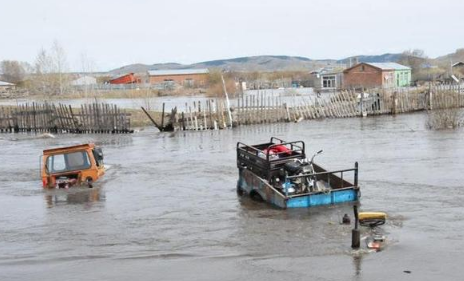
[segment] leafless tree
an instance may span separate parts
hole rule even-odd
[[[33,83],[35,88],[40,91],[44,93],[50,93],[53,88],[53,79],[50,78],[53,73],[53,66],[52,59],[49,55],[46,50],[42,48],[39,52],[36,58],[35,63],[35,75],[33,81],[36,83]]]
[[[207,95],[213,97],[224,97],[224,91],[222,79],[222,75],[224,77],[226,89],[228,93],[234,96],[236,91],[235,79],[235,73],[229,72],[224,73],[219,69],[211,69],[208,75],[208,84]]]
[[[430,73],[430,60],[427,56],[423,50],[417,49],[407,50],[403,52],[398,62],[401,64],[411,67],[412,79],[416,81],[419,80],[432,80],[442,72],[441,70],[436,73]]]
[[[96,69],[96,65],[94,60],[89,57],[86,52],[82,52],[80,56],[81,72],[85,75],[89,75],[93,73]],[[89,85],[85,84],[87,85],[83,85],[84,92],[86,99],[88,96],[89,92],[93,89],[93,85]]]
[[[35,62],[35,73],[34,80],[35,88],[41,90],[43,94],[63,94],[69,81],[67,73],[68,67],[65,51],[57,41],[55,41],[51,49],[48,51],[42,48],[37,55]]]
[[[430,110],[426,112],[428,117],[426,123],[426,127],[431,130],[455,129],[463,124],[463,117],[462,113],[459,108],[448,108],[444,109]]]
[[[63,94],[64,86],[64,79],[65,81],[64,73],[68,71],[68,66],[66,56],[66,54],[62,46],[55,40],[52,47],[51,51],[53,64],[54,66],[55,73],[56,73],[58,77],[59,87],[59,92],[61,96]]]
[[[0,71],[2,74],[2,80],[12,83],[17,84],[24,81],[26,74],[25,64],[18,61],[11,60],[5,60],[0,63]]]
[[[416,69],[420,69],[423,65],[423,64],[428,62],[428,57],[426,56],[424,51],[419,49],[416,49],[412,50],[407,50],[403,52],[398,62],[411,67],[413,71]]]

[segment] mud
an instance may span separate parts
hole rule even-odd
[[[459,266],[464,254],[464,212],[462,206],[464,191],[462,168],[464,164],[464,131],[427,131],[424,126],[426,117],[423,113],[393,117],[389,116],[253,126],[221,131],[162,133],[149,129],[133,135],[59,135],[53,139],[36,138],[32,135],[0,134],[0,213],[0,280],[205,280],[388,280],[460,280],[464,270]],[[235,165],[235,142],[257,143],[266,141],[272,136],[306,142],[308,154],[323,149],[325,153],[318,157],[318,163],[332,169],[351,167],[357,160],[360,166],[361,210],[384,211],[389,215],[388,223],[381,229],[388,237],[387,248],[377,253],[351,250],[351,227],[339,223],[344,213],[351,213],[351,205],[321,207],[305,210],[281,210],[237,196],[235,192],[237,173]],[[113,166],[94,189],[41,190],[38,167],[41,150],[46,147],[74,144],[93,141],[103,147],[106,163]]]

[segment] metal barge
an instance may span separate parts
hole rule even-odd
[[[237,185],[238,195],[247,194],[251,197],[265,201],[281,208],[306,208],[316,206],[358,201],[360,195],[360,190],[358,184],[358,165],[356,161],[354,168],[334,171],[328,171],[313,162],[316,155],[321,154],[322,150],[315,154],[309,161],[306,157],[304,141],[287,142],[272,136],[270,142],[256,145],[247,145],[241,142],[237,142],[237,166],[239,170],[239,179]],[[353,176],[353,183],[346,180],[346,174]]]

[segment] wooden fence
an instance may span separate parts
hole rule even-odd
[[[327,93],[317,96],[303,96],[285,97],[262,94],[243,96],[238,99],[235,105],[230,107],[230,116],[226,101],[222,99],[213,99],[202,102],[198,101],[185,105],[184,111],[179,112],[177,108],[173,109],[174,114],[167,114],[163,112],[163,120],[170,120],[168,125],[171,130],[192,130],[221,129],[231,126],[283,122],[297,122],[303,120],[327,118],[344,118],[362,116],[389,114],[397,114],[425,110],[464,107],[464,91],[458,86],[442,85],[427,89],[408,88],[395,90],[373,89],[364,92],[346,91],[341,91],[334,93]]]
[[[226,102],[221,99],[210,99],[202,102],[200,101],[196,101],[189,105],[187,102],[185,105],[185,110],[179,113],[176,108],[176,116],[170,119],[173,120],[175,129],[186,130],[222,129],[232,125],[232,121],[228,115]]]
[[[60,104],[56,105],[47,103],[43,104],[32,103],[13,107],[0,106],[0,132],[40,132],[63,133],[131,133],[130,124],[130,115],[123,110],[119,109],[116,105],[112,105],[103,103],[96,103],[83,105],[78,109],[66,105]]]

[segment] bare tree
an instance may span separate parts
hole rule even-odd
[[[17,84],[24,81],[26,75],[26,71],[23,63],[16,61],[5,60],[0,63],[0,71],[2,74],[2,79],[8,82]]]
[[[66,56],[66,54],[62,46],[55,40],[52,47],[51,52],[52,59],[55,72],[58,76],[59,90],[60,95],[64,94],[63,93],[64,87],[64,79],[65,81],[64,73],[68,71],[68,66]]]
[[[53,79],[50,78],[53,73],[53,65],[52,58],[48,54],[46,50],[42,48],[39,52],[36,58],[35,63],[35,70],[34,85],[36,89],[45,93],[52,93],[54,87],[53,83]]]
[[[84,52],[82,52],[80,56],[81,71],[85,76],[94,72],[96,68],[96,65],[94,61]],[[83,87],[84,93],[86,98],[91,90],[93,89],[93,85],[89,85],[85,84]]]
[[[65,51],[57,41],[55,41],[51,49],[48,51],[42,48],[37,55],[35,62],[35,74],[34,79],[35,89],[42,91],[43,94],[63,94],[68,84],[68,77],[66,74],[68,67]]]
[[[86,54],[88,53],[82,52],[80,56],[81,70],[84,73],[91,73],[95,71],[96,67],[95,61]]]
[[[428,57],[426,56],[424,51],[419,49],[415,49],[413,50],[408,50],[403,52],[399,60],[399,62],[405,65],[410,66],[413,70],[421,68],[422,65],[428,61]]]
[[[234,77],[234,73],[230,72],[224,73],[219,69],[211,69],[208,75],[208,82],[207,95],[213,97],[224,97],[224,90],[222,77],[223,75],[225,82],[226,91],[234,96],[237,89],[236,89]]]
[[[414,49],[412,50],[407,50],[403,52],[398,62],[401,64],[411,67],[412,76],[413,80],[422,79],[424,79],[424,71],[428,66],[429,63],[430,65],[430,61],[423,50],[418,49]]]

